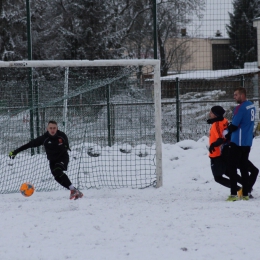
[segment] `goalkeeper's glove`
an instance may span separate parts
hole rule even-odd
[[[14,159],[15,157],[18,153],[15,149],[13,152],[12,150],[9,154],[10,159]]]

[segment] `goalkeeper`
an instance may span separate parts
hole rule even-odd
[[[68,166],[69,161],[69,157],[68,150],[70,150],[67,135],[63,132],[58,130],[58,126],[56,121],[49,121],[47,127],[47,131],[43,135],[36,138],[32,140],[28,143],[9,153],[9,157],[14,159],[16,155],[20,152],[33,147],[38,147],[42,145],[46,148],[45,149],[51,172],[57,182],[61,185],[72,192],[70,194],[70,198],[75,200],[83,197],[83,193],[74,187],[68,177],[63,171],[66,171]]]

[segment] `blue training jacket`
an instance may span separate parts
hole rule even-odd
[[[252,146],[253,135],[255,116],[256,111],[255,106],[252,102],[247,100],[248,101],[245,101],[241,104],[236,107],[233,112],[232,124],[238,127],[237,131],[232,132],[231,138],[231,142],[232,142],[239,146]]]

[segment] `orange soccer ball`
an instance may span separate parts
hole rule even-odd
[[[20,187],[20,191],[23,196],[28,197],[32,195],[33,195],[35,189],[33,185],[31,183],[25,182],[27,183],[23,183]]]

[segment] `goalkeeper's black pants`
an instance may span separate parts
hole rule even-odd
[[[51,170],[52,174],[57,182],[64,187],[64,188],[69,189],[69,186],[72,184],[70,180],[66,174],[62,171],[66,171],[69,161],[69,157],[67,156],[63,156],[65,157],[61,158],[57,161],[50,161],[49,165]]]

